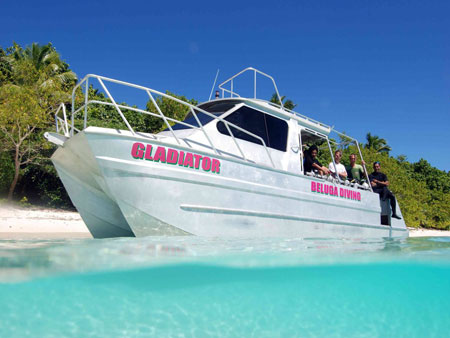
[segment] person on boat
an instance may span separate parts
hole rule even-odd
[[[355,181],[359,183],[363,180],[364,176],[364,170],[362,166],[358,164],[356,164],[357,159],[357,155],[353,153],[349,156],[350,164],[346,169],[348,175],[348,179],[351,181]],[[365,161],[362,161],[362,164],[365,165]]]
[[[342,156],[342,151],[340,150],[336,150],[334,154],[334,159],[335,165],[334,167],[334,163],[332,162],[329,163],[329,167],[328,168],[334,177],[336,177],[335,171],[335,167],[340,178],[344,180],[347,178],[347,173],[346,169],[343,164],[340,163]]]
[[[322,165],[317,159],[318,151],[318,149],[316,145],[312,145],[305,153],[304,162],[304,173],[310,172],[312,171],[320,174],[321,175],[327,175],[330,173],[329,169],[323,166]]]
[[[380,162],[376,161],[373,165],[374,172],[369,175],[369,179],[372,186],[373,192],[378,193],[382,202],[389,198],[392,212],[392,217],[398,219],[402,219],[396,213],[396,202],[394,194],[388,189],[389,183],[387,176],[381,172]]]

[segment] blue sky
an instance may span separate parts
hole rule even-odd
[[[444,1],[254,1],[92,1],[0,2],[0,46],[7,48],[14,41],[22,45],[51,42],[81,79],[89,72],[143,85],[162,91],[166,90],[202,101],[208,98],[216,71],[220,68],[219,83],[247,66],[253,66],[275,77],[280,92],[298,104],[296,111],[335,127],[364,142],[367,131],[384,138],[393,149],[392,155],[405,154],[410,162],[424,158],[440,169],[450,171],[450,147],[448,141],[450,122],[450,1]]]

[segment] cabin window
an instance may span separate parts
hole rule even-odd
[[[274,149],[282,151],[286,151],[288,128],[287,122],[283,120],[261,112],[246,106],[243,106],[223,119],[262,138],[267,146]],[[263,145],[260,139],[254,137],[231,126],[229,126],[233,135],[237,138],[250,142]],[[223,122],[218,122],[217,127],[220,133],[230,136],[227,128]]]
[[[198,119],[203,126],[214,120],[214,116],[215,116],[218,117],[234,107],[239,102],[235,100],[231,100],[227,101],[218,101],[210,102],[197,106],[200,108],[214,115],[212,116],[205,114],[200,111],[196,109],[195,110]],[[196,119],[190,111],[183,122],[196,127],[200,127]],[[174,130],[188,129],[191,127],[181,124],[176,124],[171,128]],[[167,127],[164,131],[168,130]]]
[[[318,154],[317,159],[321,164],[323,166],[328,167],[328,163],[333,162],[333,155],[330,151],[329,142],[328,138],[324,135],[307,129],[302,129],[300,135],[300,140],[302,152],[301,153],[301,158],[302,170],[304,170],[305,160],[306,153],[310,147],[314,145],[318,147]]]
[[[210,122],[215,118],[212,116],[207,115],[197,110],[195,110],[198,119],[202,125],[203,126]],[[194,117],[192,113],[189,113],[186,118],[183,122],[193,126],[196,127],[201,127],[198,123],[196,118]],[[178,123],[173,126],[172,127],[173,130],[190,129],[191,127]],[[224,113],[222,112],[218,113],[214,113],[212,114],[218,117]],[[164,131],[169,130],[167,127]]]

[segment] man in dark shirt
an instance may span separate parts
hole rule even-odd
[[[369,178],[373,191],[379,194],[381,199],[383,201],[389,198],[392,212],[392,218],[402,219],[396,214],[396,204],[395,197],[392,192],[388,189],[389,183],[388,179],[386,175],[380,171],[381,167],[379,162],[374,162],[373,166],[374,172],[369,175]]]

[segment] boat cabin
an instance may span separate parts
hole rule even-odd
[[[319,145],[322,157],[327,161],[321,164],[328,167],[329,162],[334,162],[333,147],[337,149],[335,141],[329,139],[332,128],[321,123],[293,112],[284,110],[278,105],[262,100],[243,98],[223,98],[199,104],[195,110],[187,115],[184,121],[164,130],[157,136],[177,137],[197,149],[214,150],[221,154],[254,163],[255,165],[266,166],[300,175],[305,174],[323,179],[314,173],[305,173],[303,168],[304,152],[313,144]],[[344,135],[347,143],[353,139]],[[360,188],[369,189],[368,184]],[[337,176],[334,180],[341,181]]]

